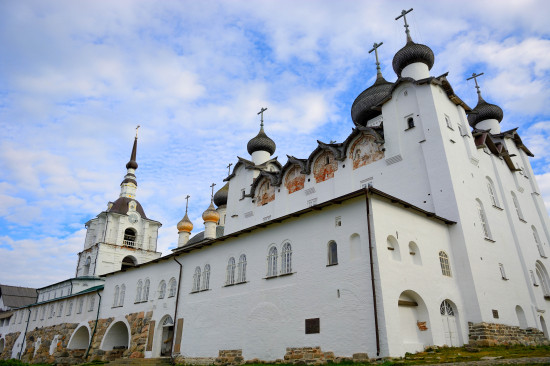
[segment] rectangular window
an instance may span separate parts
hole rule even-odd
[[[494,310],[494,309],[492,310],[493,318],[498,319],[499,317],[498,310]]]
[[[341,227],[342,225],[342,221],[341,216],[339,216],[335,218],[335,226],[337,227]]]
[[[504,270],[504,265],[500,263],[499,264],[500,271],[501,275],[501,278],[504,280],[508,280],[507,276],[506,278],[505,268]]]
[[[305,319],[305,334],[313,334],[320,333],[320,318],[313,318],[309,319]]]

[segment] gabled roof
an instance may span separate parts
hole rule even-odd
[[[5,285],[0,285],[0,296],[2,299],[4,305],[11,308],[17,308],[31,304],[35,302],[37,298],[37,293],[36,289],[32,288],[11,286]]]

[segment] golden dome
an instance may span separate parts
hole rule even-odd
[[[216,210],[213,204],[213,202],[212,201],[210,205],[208,208],[202,215],[204,222],[213,222],[217,223],[219,221],[220,217],[219,213]]]
[[[190,233],[191,232],[193,228],[193,224],[192,223],[188,217],[187,212],[184,217],[177,225],[178,232],[186,232]]]

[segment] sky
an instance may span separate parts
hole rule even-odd
[[[518,132],[535,157],[531,160],[547,207],[550,210],[550,57],[550,2],[542,0],[384,1],[283,0],[273,1],[16,1],[0,0],[0,284],[40,287],[74,276],[78,252],[84,248],[85,223],[107,208],[107,203],[118,198],[136,128],[140,124],[137,158],[138,199],[149,218],[162,222],[157,249],[167,255],[177,244],[177,223],[185,213],[185,196],[190,194],[189,213],[197,234],[203,226],[201,214],[209,206],[211,182],[221,189],[229,163],[236,163],[238,156],[249,158],[245,144],[259,132],[259,108],[265,107],[265,132],[278,144],[275,154],[284,165],[287,154],[307,158],[320,141],[343,141],[353,128],[349,110],[356,96],[374,82],[376,72],[374,56],[368,53],[375,41],[385,43],[378,50],[384,78],[396,81],[391,58],[406,43],[403,22],[394,20],[403,9],[415,8],[407,16],[414,41],[430,46],[436,56],[431,76],[447,73],[455,92],[472,108],[478,103],[473,81],[465,81],[473,72],[485,74],[478,79],[485,100],[504,109],[503,130],[519,127]]]

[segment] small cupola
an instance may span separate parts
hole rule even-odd
[[[190,197],[188,194],[186,197],[186,210],[183,219],[179,221],[177,225],[178,233],[178,247],[181,247],[187,244],[189,240],[190,234],[193,228],[193,225],[188,216],[188,201]]]
[[[471,77],[466,80],[474,79],[478,97],[478,102],[475,108],[468,114],[468,121],[471,127],[482,130],[490,130],[491,134],[496,134],[500,133],[500,123],[503,118],[503,111],[499,106],[492,104],[486,102],[481,95],[480,88],[477,82],[477,78],[485,73],[476,74],[474,72]]]
[[[398,77],[408,77],[417,80],[429,77],[429,72],[433,66],[434,62],[434,53],[428,46],[421,44],[415,43],[410,36],[409,26],[406,19],[406,15],[413,10],[412,8],[407,11],[403,10],[396,20],[403,17],[406,31],[406,45],[395,54],[392,64],[394,70]]]
[[[222,206],[227,205],[228,195],[229,186],[229,182],[227,182],[224,186],[215,193],[213,200],[215,205],[218,207]]]
[[[261,115],[261,121],[260,130],[258,134],[248,142],[247,147],[247,151],[252,157],[253,162],[257,165],[259,165],[263,163],[269,159],[271,155],[273,155],[276,149],[276,145],[274,141],[266,135],[264,131],[263,114],[268,108],[262,108],[258,115]]]
[[[377,76],[374,84],[362,92],[355,100],[352,105],[351,112],[351,116],[354,123],[356,125],[366,126],[367,121],[381,114],[381,111],[373,108],[381,101],[388,97],[391,93],[393,83],[386,81],[382,75],[377,50],[384,42],[378,43],[380,44],[374,43],[373,48],[368,52],[370,53],[374,51],[376,56]]]

